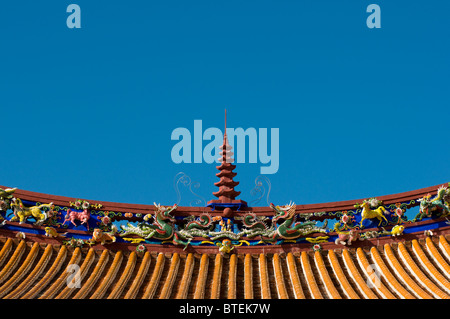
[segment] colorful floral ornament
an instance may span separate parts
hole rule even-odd
[[[317,243],[312,246],[312,249],[315,253],[315,251],[319,251],[319,253],[322,249],[322,245],[321,247],[320,243]]]
[[[110,217],[106,216],[102,218],[101,217],[101,221],[104,225],[108,225],[112,222],[111,221]]]
[[[136,253],[140,254],[139,255],[143,254],[146,250],[146,249],[145,245],[141,244],[140,244],[136,246]]]
[[[347,214],[346,211],[341,218],[341,222],[344,224],[347,224],[349,222],[350,218]]]
[[[82,247],[84,244],[86,242],[82,239],[71,238],[70,240],[63,241],[62,243],[65,245],[70,246],[74,248],[78,247]]]
[[[92,204],[85,200],[78,199],[74,202],[69,202],[69,205],[76,208],[77,209],[84,209],[82,210],[89,209],[100,209],[102,206],[102,204]]]
[[[52,207],[47,211],[48,216],[47,220],[43,223],[43,225],[53,227],[63,228],[67,228],[68,226],[69,225],[65,225],[61,222],[62,216],[62,211],[61,207],[57,206]]]
[[[114,218],[118,216],[122,216],[122,213],[117,213],[113,211],[98,211],[100,212],[95,212],[95,215],[99,216],[98,218],[99,222],[97,222],[97,227],[106,232],[111,231],[113,226],[113,222]]]
[[[395,215],[396,215],[400,218],[402,217],[404,212],[403,209],[402,209],[398,206],[397,207],[394,211]],[[399,204],[395,204],[397,205]]]
[[[225,239],[220,243],[215,244],[219,247],[219,252],[222,254],[228,254],[234,249],[234,245],[232,243],[230,239]]]
[[[334,215],[337,217],[341,216],[339,222],[335,223],[333,227],[333,228],[336,232],[347,231],[345,230],[356,229],[354,228],[359,229],[359,225],[356,222],[355,216],[353,215],[353,211],[341,211],[343,212],[338,212]]]

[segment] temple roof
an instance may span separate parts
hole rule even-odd
[[[0,186],[0,298],[9,299],[234,299],[401,299],[427,298],[450,299],[450,294],[450,184],[438,185],[412,191],[376,197],[317,204],[271,204],[265,207],[253,207],[237,197],[241,194],[233,188],[239,184],[227,137],[225,115],[225,131],[217,177],[215,198],[203,207],[188,207],[170,203],[166,206],[118,203],[45,194]],[[80,281],[72,282],[70,276],[75,270]]]
[[[378,299],[401,298],[449,298],[450,262],[450,227],[445,215],[402,223],[406,231],[399,236],[381,236],[353,242],[349,245],[336,244],[339,232],[331,229],[324,234],[312,234],[309,242],[301,238],[294,240],[279,239],[275,242],[265,244],[254,238],[236,241],[232,250],[224,253],[217,242],[195,236],[189,246],[180,246],[168,241],[142,241],[137,237],[127,239],[118,237],[115,242],[85,244],[78,247],[67,239],[88,242],[94,231],[72,226],[53,225],[61,236],[51,237],[46,234],[46,226],[5,220],[0,228],[0,298],[38,298],[42,299],[91,298],[222,298],[273,298],[344,298]],[[152,213],[160,206],[113,203],[92,200],[91,216],[98,225],[107,211],[114,220],[139,220],[138,216]],[[222,218],[224,211],[214,211],[209,207],[178,207],[174,205],[172,215],[177,219],[192,216],[199,218],[208,214],[215,220],[238,222],[246,216],[273,218],[276,214],[272,208],[258,207],[245,207],[230,219]],[[306,215],[308,219],[324,220],[324,216],[334,216],[339,211],[355,209],[355,204],[363,199],[341,202],[296,206],[294,212],[300,217]],[[438,185],[414,191],[378,197],[386,207],[401,203],[408,203],[405,208],[417,206],[419,198],[436,196],[443,187]],[[17,189],[13,194],[28,206],[52,202],[66,213],[77,199],[32,192]],[[81,288],[71,289],[65,284],[69,268],[78,265],[81,272]],[[396,226],[388,223],[383,229],[389,233]],[[360,230],[368,233],[381,230],[373,227]],[[373,267],[377,267],[379,278],[373,274]],[[330,239],[318,241],[324,235]]]
[[[155,250],[139,254],[134,251],[101,249],[73,248],[58,244],[8,238],[0,238],[0,296],[4,299],[32,298],[47,299],[75,299],[82,298],[101,299],[136,299],[144,298],[165,299],[170,298],[245,299],[319,299],[324,298],[341,299],[379,299],[450,298],[449,272],[449,234],[436,236],[375,245],[367,247],[335,249],[319,252],[304,251],[283,253],[269,253],[259,252],[231,255],[227,257],[212,253],[165,253]],[[71,289],[65,283],[69,273],[66,269],[74,264],[79,265],[81,270],[81,289]],[[380,283],[371,272],[369,265],[376,265],[381,272]]]

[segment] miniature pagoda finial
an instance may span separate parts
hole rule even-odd
[[[219,188],[218,192],[213,192],[213,195],[219,199],[208,202],[210,203],[219,204],[240,204],[247,205],[244,201],[240,200],[236,200],[236,198],[241,192],[233,189],[240,183],[232,179],[238,174],[232,171],[237,167],[231,163],[235,160],[232,158],[233,152],[231,152],[232,147],[229,145],[227,136],[226,131],[226,109],[225,111],[225,127],[223,143],[220,147],[221,151],[220,153],[221,157],[219,159],[220,165],[215,167],[220,171],[215,175],[221,179],[217,182],[213,184]]]
[[[225,120],[224,132],[224,136],[226,136],[227,121],[227,113],[225,108],[225,118],[224,122]]]

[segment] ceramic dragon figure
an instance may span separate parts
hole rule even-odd
[[[424,217],[431,217],[434,213],[438,216],[446,216],[450,214],[450,188],[442,186],[438,189],[436,197],[432,198],[430,194],[418,200],[420,203],[420,210],[418,214],[414,219],[414,221],[418,219],[420,220]]]
[[[272,237],[272,241],[279,239],[294,239],[314,233],[318,232],[322,233],[326,233],[327,219],[324,224],[324,225],[320,227],[316,226],[316,222],[311,221],[303,222],[295,222],[296,211],[296,207],[295,203],[291,203],[284,206],[275,206],[274,204],[270,204],[270,207],[275,211],[276,215],[273,217],[272,222],[275,225],[281,221],[281,223],[276,229]]]
[[[10,188],[4,189],[0,188],[0,211],[6,212],[10,207],[10,204],[14,193],[17,188]]]
[[[176,244],[184,245],[186,250],[186,248],[194,237],[202,237],[207,238],[209,237],[209,233],[214,227],[213,222],[218,220],[218,218],[214,217],[207,213],[205,213],[200,215],[196,220],[193,215],[184,219],[189,221],[188,222],[183,229],[175,232],[173,241],[175,245]]]
[[[160,240],[168,240],[172,238],[174,234],[174,225],[172,224],[176,222],[174,217],[170,213],[177,208],[177,203],[171,207],[165,207],[158,204],[154,203],[156,210],[153,217],[155,221],[151,224],[146,222],[142,222],[135,226],[129,223],[125,226],[126,225],[121,225],[122,232],[120,234],[121,237],[129,235],[136,235],[146,239],[154,238]]]
[[[253,213],[249,213],[244,216],[242,220],[242,224],[244,228],[242,230],[239,234],[241,236],[245,236],[249,238],[252,238],[256,236],[260,236],[271,237],[274,235],[275,229],[273,223],[269,228],[266,223],[268,218],[264,216],[257,216]]]

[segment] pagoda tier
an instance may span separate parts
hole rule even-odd
[[[225,115],[225,129],[223,143],[220,147],[220,157],[218,160],[220,163],[220,165],[215,167],[220,171],[215,175],[221,180],[213,184],[220,189],[212,194],[219,199],[217,200],[212,200],[207,203],[209,204],[233,204],[246,205],[246,202],[241,200],[236,200],[236,197],[240,195],[241,192],[234,189],[240,183],[232,179],[238,174],[232,171],[236,168],[236,165],[232,164],[234,162],[232,148],[229,144],[226,132],[226,112]]]
[[[229,145],[226,133],[225,131],[223,143],[221,147],[221,158],[218,159],[221,163],[220,165],[215,167],[220,171],[215,175],[221,179],[213,185],[219,187],[219,191],[213,193],[214,196],[218,197],[219,201],[215,201],[213,202],[228,203],[232,203],[241,192],[233,189],[240,183],[232,179],[237,175],[233,170],[237,167],[231,163],[234,161],[231,157],[233,154],[231,151],[232,147]]]

